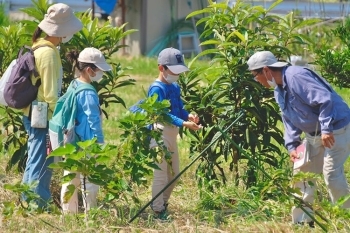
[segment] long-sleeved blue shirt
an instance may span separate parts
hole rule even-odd
[[[312,133],[316,132],[329,133],[346,126],[350,121],[350,111],[348,106],[344,101],[323,78],[319,77],[309,70],[298,66],[288,66],[283,69],[282,74],[283,85],[275,87],[274,94],[275,98],[281,110],[285,131],[284,133],[285,145],[289,152],[295,149],[300,143],[300,136],[301,132]]]
[[[177,125],[175,126],[181,127],[183,124],[183,122],[188,120],[189,113],[184,109],[184,106],[180,96],[180,88],[178,84],[177,83],[167,84],[162,82],[158,80],[154,81],[157,82],[161,84],[164,88],[162,89],[166,90],[166,94],[160,87],[151,85],[148,92],[148,97],[153,96],[156,92],[158,96],[157,101],[161,102],[162,100],[167,99],[169,100],[171,105],[170,107],[170,111],[169,116],[170,116],[172,120],[172,124]]]
[[[76,122],[75,131],[82,141],[89,140],[96,137],[98,143],[104,143],[104,137],[102,129],[101,112],[99,103],[99,99],[95,92],[91,90],[83,90],[77,94],[77,107]],[[77,84],[78,84],[82,81],[76,80]]]

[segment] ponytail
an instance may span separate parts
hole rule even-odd
[[[67,60],[73,64],[74,64],[74,67],[72,68],[76,68],[79,72],[81,72],[87,67],[89,67],[93,69],[94,71],[97,67],[92,63],[79,62],[78,60],[79,54],[79,51],[75,50],[72,50],[68,52],[67,51],[66,56]]]
[[[71,50],[67,52],[66,55],[67,60],[72,64],[74,64],[73,68],[75,68],[79,70],[77,71],[82,71],[79,67],[78,63],[79,51],[77,50]]]
[[[37,39],[41,37],[41,33],[43,32],[41,28],[39,27],[38,26],[34,33],[32,37],[32,41],[34,44],[37,40]]]

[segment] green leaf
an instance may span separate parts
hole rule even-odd
[[[67,189],[63,196],[63,203],[68,203],[69,199],[70,200],[74,193],[76,188],[75,187],[75,186],[71,184],[67,186]]]
[[[80,148],[84,150],[91,146],[96,142],[97,138],[95,138],[91,140],[82,141],[84,142],[81,141],[77,142],[77,144]]]
[[[84,157],[85,157],[85,152],[83,151],[78,151],[76,152],[71,154],[67,154],[65,157],[68,159],[77,160],[77,161]]]
[[[269,8],[268,7],[267,12],[271,11],[273,9],[282,2],[284,1],[282,0],[276,0],[275,2],[271,4]]]
[[[65,146],[61,147],[59,147],[53,151],[47,156],[50,157],[56,156],[61,157],[65,155],[71,154],[75,152],[76,152],[76,147],[71,144],[66,144]]]
[[[66,175],[61,178],[61,182],[62,184],[67,183],[73,180],[77,175],[76,173],[70,173]]]
[[[193,12],[189,14],[186,18],[187,19],[188,19],[197,15],[209,13],[212,11],[208,8],[204,8],[204,9],[196,11]]]

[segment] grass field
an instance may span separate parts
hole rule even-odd
[[[318,226],[314,230],[304,226],[298,226],[291,224],[290,203],[282,203],[271,200],[259,200],[259,197],[248,194],[243,190],[229,182],[227,186],[217,191],[215,195],[208,194],[208,200],[200,199],[195,174],[196,164],[194,164],[182,177],[174,191],[170,201],[169,211],[173,220],[166,223],[153,220],[151,211],[149,207],[133,222],[129,225],[128,220],[134,216],[139,209],[151,199],[151,189],[140,188],[137,193],[143,202],[139,204],[131,203],[121,200],[110,205],[105,205],[98,209],[90,212],[86,222],[84,215],[70,216],[63,216],[59,214],[36,214],[24,216],[19,212],[15,213],[9,218],[2,216],[0,223],[0,232],[136,232],[196,232],[200,233],[223,232],[323,232]],[[156,60],[147,58],[125,58],[118,58],[123,67],[133,67],[133,70],[128,70],[129,77],[137,80],[136,85],[121,88],[116,91],[125,101],[128,107],[137,102],[143,95],[142,89],[147,90],[148,86],[158,74]],[[105,119],[103,123],[106,141],[112,144],[116,142],[120,133],[117,126],[117,121],[126,110],[122,105],[112,105],[107,110],[110,119]],[[6,183],[12,183],[21,179],[21,175],[14,171],[8,174],[4,174],[6,162],[11,157],[7,154],[2,156],[0,180],[2,185]],[[232,208],[226,208],[215,210],[211,210],[204,205],[210,201],[219,203],[233,198],[239,201],[237,205],[233,205]],[[181,169],[191,162],[189,155],[188,143],[185,138],[180,140]],[[18,196],[1,188],[0,193],[1,202],[10,201],[18,205]],[[58,178],[61,175],[56,173],[53,186],[53,192],[57,197],[59,189]],[[346,90],[339,90],[349,104],[350,96]],[[198,66],[208,66],[207,62],[201,61]],[[333,232],[347,232],[331,228]],[[0,209],[4,212],[4,205],[1,205]],[[348,225],[349,230],[349,223],[344,222]]]

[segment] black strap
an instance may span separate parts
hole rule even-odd
[[[37,49],[43,47],[51,47],[48,45],[40,45],[36,46],[32,48],[28,46],[24,46],[29,49],[33,52]],[[39,87],[41,84],[41,78],[36,82],[35,86]],[[39,76],[39,74],[35,68],[34,70],[34,76],[37,77]],[[40,83],[38,82],[40,79]],[[34,53],[33,54],[34,56]]]
[[[312,70],[307,68],[303,68],[311,72],[324,86],[331,92],[333,92],[332,88],[326,83],[326,81],[315,72]]]

